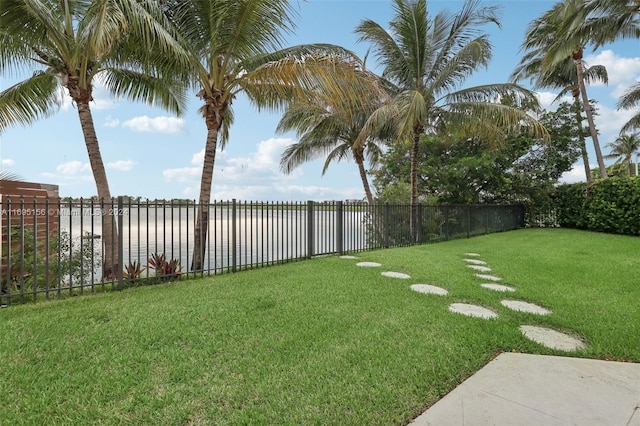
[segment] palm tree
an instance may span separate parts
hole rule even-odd
[[[630,176],[634,174],[634,168],[632,160],[633,155],[640,151],[640,136],[637,132],[633,134],[622,134],[613,142],[607,145],[610,149],[610,153],[605,158],[612,159],[616,159],[615,163],[617,164],[622,163],[627,165],[627,175]]]
[[[596,49],[607,43],[621,39],[640,38],[640,3],[636,0],[587,0],[583,2],[584,15],[588,17],[578,24],[576,31],[584,37],[589,37],[595,44]]]
[[[578,82],[577,69],[573,62],[568,58],[555,64],[553,68],[545,70],[543,62],[547,51],[543,49],[534,49],[526,53],[522,58],[520,63],[511,76],[512,81],[529,78],[534,89],[548,88],[561,90],[552,102],[556,102],[564,97],[567,93],[571,93],[574,100],[574,108],[576,116],[576,123],[579,129],[582,129],[583,118],[581,113],[583,109],[580,100],[581,91]],[[583,76],[586,83],[598,81],[608,84],[608,74],[605,66],[599,65],[585,67]],[[579,136],[585,174],[587,181],[592,179],[585,138],[581,130]]]
[[[593,117],[593,111],[590,105],[586,88],[585,66],[582,60],[585,46],[589,39],[576,29],[587,19],[587,13],[583,6],[583,0],[565,0],[555,4],[553,7],[531,23],[528,28],[526,38],[522,45],[522,50],[530,52],[523,57],[524,62],[533,58],[538,58],[540,62],[538,66],[543,79],[554,78],[553,74],[564,67],[568,57],[574,62],[577,87],[573,94],[580,93],[590,132],[600,172],[602,178],[607,178],[607,173],[599,142],[598,134]]]
[[[95,0],[91,2],[76,0],[47,1],[43,0],[0,1],[0,73],[7,71],[18,72],[40,66],[30,77],[0,92],[0,132],[8,126],[18,124],[26,126],[41,118],[51,116],[59,106],[61,89],[66,90],[76,106],[99,199],[106,205],[111,204],[111,195],[90,108],[95,81],[100,80],[114,95],[147,102],[177,113],[184,101],[168,79],[160,79],[149,73],[152,69],[142,67],[145,61],[152,61],[155,54],[162,54],[171,41],[159,26],[149,26],[162,15],[160,10],[154,10],[155,2],[140,3],[134,0]],[[119,273],[116,223],[113,216],[103,216],[102,226],[104,246],[103,275],[109,277]]]
[[[236,0],[232,1],[194,0],[189,2],[167,1],[167,13],[178,29],[179,39],[191,57],[190,67],[179,70],[195,89],[203,104],[200,110],[207,128],[204,157],[194,232],[194,253],[191,267],[193,271],[202,270],[206,247],[209,208],[216,151],[219,142],[222,149],[228,141],[228,132],[233,120],[232,101],[241,93],[246,95],[252,103],[261,108],[278,108],[295,96],[297,91],[305,88],[321,90],[328,96],[339,96],[339,87],[331,83],[334,79],[354,71],[358,66],[355,55],[337,46],[325,45],[303,45],[283,49],[283,34],[292,31],[294,27],[292,6],[285,0]],[[357,90],[359,85],[355,80],[349,90]]]
[[[491,58],[491,45],[486,34],[481,32],[480,27],[485,24],[499,24],[494,7],[481,7],[478,0],[466,0],[459,13],[440,12],[432,18],[428,17],[426,0],[394,0],[394,17],[386,27],[371,20],[364,20],[355,30],[360,36],[360,40],[372,43],[383,68],[382,75],[394,89],[392,102],[382,107],[371,116],[369,122],[370,127],[375,128],[378,123],[394,119],[399,141],[411,141],[411,205],[416,206],[418,202],[417,167],[420,137],[426,133],[435,133],[446,121],[457,121],[473,125],[479,134],[492,135],[494,139],[501,139],[508,128],[518,128],[524,125],[532,126],[539,134],[545,133],[544,128],[531,117],[514,106],[502,105],[497,101],[500,96],[514,92],[517,100],[527,99],[537,104],[534,94],[514,84],[492,84],[464,89],[460,88],[467,78],[479,69],[487,66]]]
[[[384,92],[379,89],[372,80],[372,91],[363,101],[356,101],[352,96],[328,97],[320,93],[304,99],[297,99],[287,107],[277,127],[277,132],[282,133],[295,130],[299,138],[298,142],[289,146],[282,155],[280,165],[282,171],[288,174],[305,162],[319,158],[325,158],[322,174],[324,175],[332,162],[348,159],[354,160],[357,166],[367,200],[370,206],[374,206],[374,198],[368,181],[365,163],[365,158],[373,168],[383,153],[383,144],[391,135],[389,129],[381,129],[377,135],[367,135],[365,143],[360,143],[358,138],[369,117],[385,100]]]

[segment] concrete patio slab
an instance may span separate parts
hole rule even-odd
[[[504,352],[414,420],[413,426],[436,425],[440,426],[459,425],[508,425],[512,426],[525,425],[549,426],[553,425],[616,426],[637,425],[640,420],[640,364],[552,356],[511,353]]]

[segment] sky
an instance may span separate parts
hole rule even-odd
[[[160,109],[113,98],[98,86],[91,108],[112,195],[126,195],[151,199],[197,199],[206,133],[204,121],[198,113],[199,101],[192,92],[187,113],[179,118]],[[287,175],[279,170],[280,156],[288,145],[296,142],[296,134],[275,134],[276,127],[282,112],[259,112],[241,96],[233,102],[235,120],[227,147],[217,153],[213,181],[212,200],[285,201],[364,199],[364,193],[355,162],[333,163],[322,176],[323,159],[309,162]],[[64,197],[89,197],[97,193],[92,175],[76,109],[65,95],[65,102],[58,113],[31,126],[9,128],[0,135],[0,170],[16,174],[26,181],[59,185],[59,194]],[[392,2],[388,0],[311,0],[298,3],[297,31],[289,36],[287,45],[310,43],[332,43],[348,48],[363,57],[371,45],[358,43],[354,28],[365,19],[371,19],[386,27],[392,16]],[[616,99],[640,78],[640,56],[636,55],[640,39],[607,45],[595,52],[589,49],[584,53],[587,65],[606,65],[609,75],[609,85],[588,86],[589,97],[598,100],[599,114],[596,118],[603,154],[608,154],[607,144],[615,140],[621,127],[633,114],[629,111],[616,111]],[[481,84],[506,82],[519,61],[521,45],[528,23],[553,6],[554,0],[497,0],[481,2],[487,5],[498,5],[502,28],[486,26],[493,48],[493,59],[488,68],[475,74],[465,82],[465,87]],[[445,8],[454,12],[461,8],[463,0],[428,1],[428,9],[431,14]],[[565,182],[585,180],[582,161],[562,177]],[[551,102],[557,94],[549,92],[538,92],[544,108],[555,109]],[[0,75],[0,91],[17,82],[19,78]],[[593,168],[597,164],[592,143],[587,139],[589,158]],[[375,70],[375,57],[369,57],[367,66]]]

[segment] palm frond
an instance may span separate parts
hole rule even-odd
[[[17,125],[27,126],[42,118],[46,118],[56,112],[60,105],[60,100],[56,93],[59,86],[58,81],[52,76],[43,72],[37,72],[31,77],[8,88],[0,93],[0,134],[9,126]]]

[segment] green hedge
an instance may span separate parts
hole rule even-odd
[[[558,223],[563,227],[583,229],[602,232],[630,235],[640,235],[640,178],[612,177],[603,180],[599,180],[589,183],[568,184],[557,187],[554,194],[554,203],[557,213]]]

